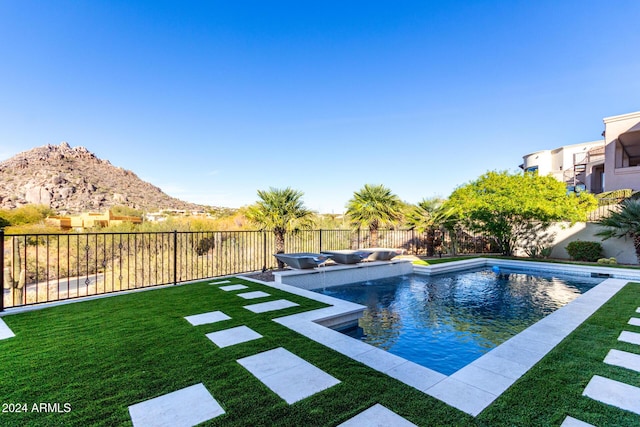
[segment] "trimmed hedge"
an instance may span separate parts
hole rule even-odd
[[[585,241],[581,241],[577,240],[569,243],[566,247],[566,249],[571,258],[578,261],[582,261],[595,262],[602,257],[602,246],[600,242]]]

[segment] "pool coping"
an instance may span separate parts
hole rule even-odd
[[[344,322],[346,318],[356,319],[361,316],[364,306],[281,283],[266,282],[246,277],[242,278],[328,304],[330,307],[277,318],[273,320],[307,337],[444,402],[474,417],[478,415],[558,344],[630,281],[640,279],[640,270],[521,261],[484,258],[477,258],[429,266],[413,266],[414,273],[431,275],[482,267],[514,267],[519,269],[544,270],[559,273],[589,276],[593,273],[610,276],[579,297],[449,376],[440,373],[345,335],[329,328]]]

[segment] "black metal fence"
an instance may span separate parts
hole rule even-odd
[[[588,214],[588,222],[595,222],[599,220],[607,217],[613,212],[620,212],[622,208],[622,202],[628,198],[624,197],[618,197],[614,198],[598,198],[598,208]]]
[[[49,234],[8,235],[0,231],[0,239],[4,256],[0,256],[0,281],[3,285],[3,296],[0,300],[0,311],[7,308],[167,284],[175,284],[194,280],[255,271],[276,267],[274,234],[270,232],[256,231],[167,232]],[[374,246],[401,249],[407,254],[424,255],[485,253],[497,251],[492,238],[460,231],[453,233],[443,230],[427,233],[419,233],[413,230],[379,230],[376,237],[371,235],[368,230],[311,230],[285,234],[285,252],[319,252],[326,250],[355,249]]]

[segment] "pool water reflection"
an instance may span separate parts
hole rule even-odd
[[[451,374],[598,284],[604,279],[541,272],[481,269],[434,276],[412,275],[324,288],[314,291],[367,306],[359,324],[364,335],[361,340],[419,364],[447,375]]]

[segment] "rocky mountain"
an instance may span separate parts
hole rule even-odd
[[[46,205],[61,213],[75,213],[87,211],[103,211],[113,206],[123,205],[142,210],[151,211],[158,209],[202,209],[202,206],[182,201],[167,195],[159,188],[142,180],[132,172],[112,165],[109,161],[100,159],[83,147],[71,147],[65,141],[58,145],[47,145],[22,152],[7,160],[0,163],[0,208],[10,209],[31,203]]]

